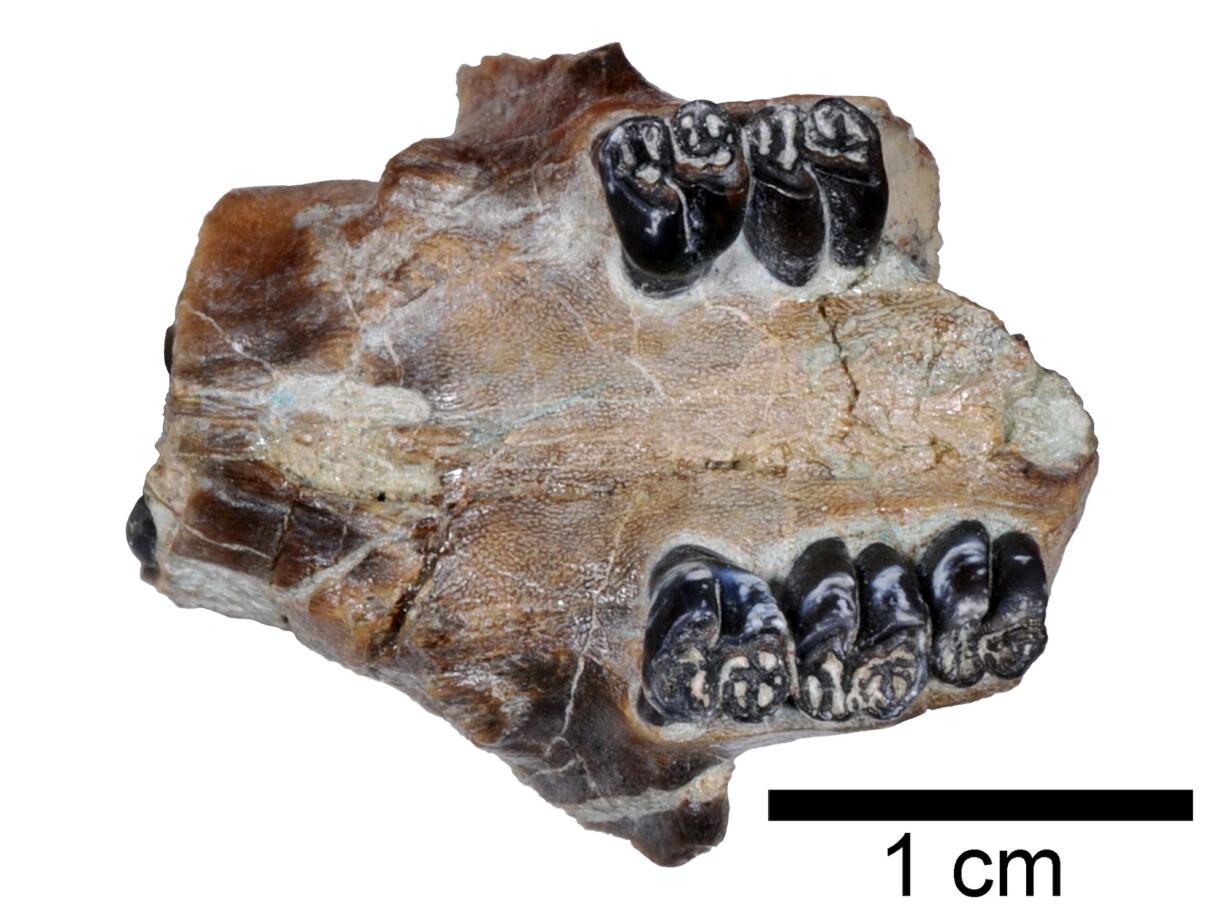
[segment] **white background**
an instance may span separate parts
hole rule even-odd
[[[960,902],[950,871],[960,849],[1055,848],[1063,858],[1064,908],[1221,908],[1214,888],[1222,845],[1223,620],[1221,409],[1223,360],[1221,27],[1206,4],[1082,7],[1075,4],[745,3],[393,4],[10,5],[1,15],[3,230],[4,588],[0,640],[0,905],[7,909],[502,908],[944,908]],[[587,832],[515,780],[509,770],[395,691],[322,660],[284,632],[175,607],[140,582],[122,527],[154,456],[166,383],[160,348],[204,212],[230,187],[378,176],[386,159],[414,141],[451,132],[455,67],[504,50],[529,57],[580,51],[614,39],[648,79],[679,96],[731,100],[803,92],[879,95],[913,125],[942,168],[943,284],[995,310],[1045,364],[1069,376],[1098,423],[1102,469],[1052,592],[1049,651],[1015,692],[873,733],[796,742],[743,755],[732,780],[730,832],[720,847],[679,870],[657,869],[617,838]],[[768,787],[1195,787],[1195,824],[767,824]],[[884,853],[906,828],[914,834],[914,897],[898,899],[898,860]]]

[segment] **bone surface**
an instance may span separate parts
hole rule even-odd
[[[738,753],[785,739],[874,728],[1012,688],[1044,648],[1050,588],[1098,466],[1092,423],[1067,381],[1042,367],[993,314],[938,285],[937,170],[928,151],[882,100],[811,95],[721,103],[673,98],[642,79],[615,46],[541,61],[496,56],[459,72],[460,114],[452,137],[419,141],[391,159],[379,182],[345,181],[229,192],[206,217],[163,353],[171,375],[159,456],[126,527],[143,576],[176,603],[285,628],[322,655],[398,688],[509,764],[521,780],[586,826],[625,837],[657,863],[680,864],[721,841],[728,817],[727,783]]]

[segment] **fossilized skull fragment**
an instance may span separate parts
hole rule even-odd
[[[908,126],[877,99],[798,96],[745,103],[680,102],[646,83],[613,46],[538,62],[500,56],[460,71],[460,116],[451,138],[420,141],[391,160],[381,180],[232,191],[208,214],[166,344],[170,389],[158,458],[127,528],[144,577],[177,603],[280,626],[328,657],[399,688],[509,763],[523,781],[586,825],[626,837],[656,862],[680,863],[720,841],[727,817],[726,785],[735,755],[760,743],[881,726],[1011,687],[1044,649],[1048,590],[1097,468],[1092,424],[1066,380],[1036,365],[1025,343],[988,312],[937,285],[937,169]]]

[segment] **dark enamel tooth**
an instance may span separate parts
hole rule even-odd
[[[983,677],[984,667],[978,651],[981,623],[989,608],[989,536],[983,524],[973,521],[963,521],[947,529],[933,540],[925,551],[920,570],[931,613],[934,639],[930,662],[932,670],[941,680],[959,686],[968,686]]]
[[[713,564],[705,553],[670,554],[656,569],[651,580],[652,602],[645,634],[643,663],[644,697],[668,722],[706,718],[716,710],[711,677],[711,656],[718,641],[720,628],[718,583]]]
[[[155,555],[157,542],[157,529],[145,497],[142,495],[136,502],[129,515],[126,524],[126,539],[131,551],[141,564],[143,577],[148,578],[151,574],[156,575],[158,567]]]
[[[757,722],[776,711],[790,693],[789,638],[786,622],[765,581],[705,549],[685,545],[666,556],[652,573],[653,604],[648,623],[644,656],[644,696],[667,722],[706,718],[718,710],[738,721]]]
[[[793,286],[805,285],[817,271],[823,247],[825,228],[817,181],[809,169],[802,144],[802,112],[792,104],[765,107],[754,114],[745,127],[753,182],[745,222],[745,237],[756,258],[778,280]]]
[[[634,283],[646,293],[661,296],[673,294],[696,282],[710,267],[715,258],[733,243],[742,225],[748,194],[748,174],[736,125],[723,109],[709,101],[694,101],[680,107],[672,119],[672,132],[661,118],[643,116],[624,120],[611,130],[599,148],[598,163],[608,207],[620,239],[627,269]]]
[[[1022,532],[1009,532],[992,542],[992,601],[990,610],[983,622],[982,651],[987,670],[998,677],[1011,678],[1020,676],[1042,654],[1047,642],[1047,633],[1044,625],[1048,595],[1047,578],[1038,543],[1031,537]]]
[[[164,361],[166,369],[168,373],[172,371],[173,355],[173,349],[175,337],[175,326],[173,324],[167,327],[164,337]]]
[[[774,713],[791,694],[790,637],[786,620],[766,582],[757,576],[735,567],[727,566],[719,571],[721,582],[722,634],[714,669],[721,708],[726,715],[739,721],[756,722]]]
[[[644,116],[625,119],[610,131],[598,150],[599,169],[610,214],[620,239],[627,270],[635,284],[650,294],[667,294],[679,290],[692,280],[687,251],[684,205],[680,194],[670,179],[673,172],[673,154],[667,126],[661,118]]]
[[[687,254],[694,262],[694,268],[703,269],[734,242],[742,227],[749,193],[749,174],[742,150],[740,132],[732,118],[719,105],[699,99],[680,106],[672,119],[675,164],[674,179],[684,197],[688,241]]]
[[[859,602],[854,568],[844,542],[830,537],[813,543],[797,558],[784,584],[785,599],[796,643],[797,682],[797,705],[808,714],[822,721],[846,719],[852,713],[847,703],[845,684],[859,623]]]
[[[805,153],[825,197],[832,258],[838,264],[850,267],[864,265],[878,246],[885,221],[889,197],[889,192],[879,133],[873,121],[864,113],[843,99],[835,97],[817,102],[805,118],[803,135]]]
[[[853,672],[850,677],[848,701],[852,709],[878,719],[895,719],[915,700],[927,681],[928,647],[928,617],[917,579],[899,553],[885,544],[874,543],[861,551],[854,564],[859,581],[860,626]]]

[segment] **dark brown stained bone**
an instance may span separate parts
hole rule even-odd
[[[187,502],[183,532],[172,545],[176,553],[268,580],[273,585],[285,589],[332,565],[366,541],[362,529],[319,501],[311,502],[292,484],[260,463],[231,462],[219,464]]]
[[[1096,465],[1092,430],[1068,384],[1044,370],[992,314],[936,286],[936,170],[929,154],[881,101],[852,99],[878,125],[894,195],[869,280],[851,294],[833,288],[820,299],[782,289],[734,245],[707,286],[661,303],[626,289],[590,151],[600,134],[628,116],[671,117],[679,102],[645,83],[613,47],[539,62],[495,57],[461,77],[462,110],[454,137],[420,141],[391,159],[378,184],[358,181],[232,191],[208,214],[176,313],[169,391],[158,461],[145,483],[157,587],[180,606],[205,607],[287,628],[311,649],[398,688],[510,764],[518,777],[588,827],[625,837],[659,863],[680,863],[719,841],[727,818],[726,785],[733,757],[755,745],[827,731],[852,731],[886,724],[863,715],[821,724],[788,705],[758,720],[655,726],[638,711],[651,566],[680,541],[701,541],[772,579],[793,543],[829,534],[886,535],[910,559],[956,511],[1032,535],[1052,576],[1079,517]],[[965,689],[927,686],[896,719],[999,692],[1016,683],[989,675]],[[740,122],[769,102],[811,107],[819,95],[723,104]],[[382,800],[409,807],[415,785]]]

